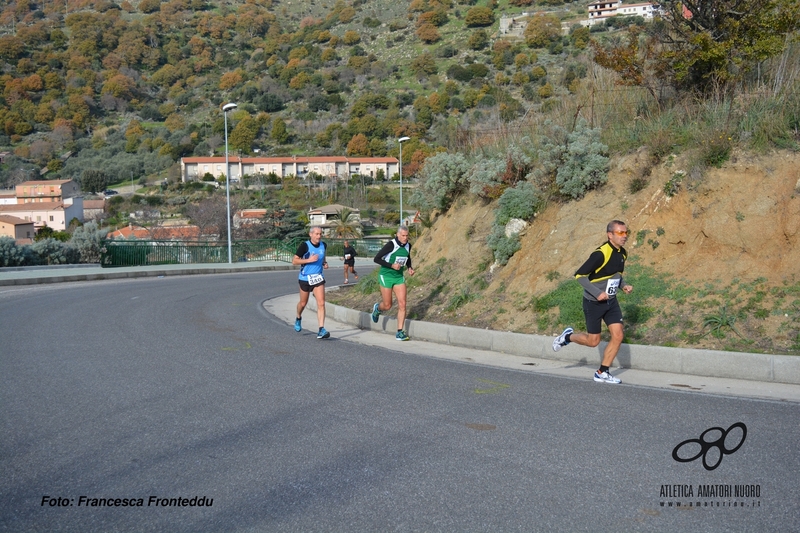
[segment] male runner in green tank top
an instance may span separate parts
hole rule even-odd
[[[410,340],[404,329],[405,324],[407,291],[403,272],[407,269],[409,275],[413,276],[415,272],[411,264],[410,250],[411,246],[408,240],[409,231],[407,227],[400,225],[395,238],[385,244],[373,259],[380,267],[378,275],[380,286],[382,301],[374,304],[372,312],[372,319],[376,324],[380,314],[392,308],[392,293],[396,296],[398,308],[396,340],[403,341]]]

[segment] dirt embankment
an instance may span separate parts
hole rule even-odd
[[[410,315],[419,319],[533,333],[554,334],[560,325],[552,309],[548,318],[530,302],[550,292],[570,277],[593,249],[605,240],[605,226],[611,219],[625,220],[632,232],[628,242],[629,262],[647,268],[652,276],[668,279],[676,298],[665,295],[647,302],[647,320],[626,333],[633,342],[800,354],[800,154],[782,151],[767,155],[734,154],[721,169],[707,169],[702,176],[692,177],[681,158],[670,158],[653,166],[644,150],[612,161],[608,184],[579,201],[549,205],[522,234],[520,249],[503,268],[492,267],[486,242],[494,217],[493,205],[463,200],[437,218],[433,227],[425,230],[415,243],[414,261],[420,279],[410,286]],[[704,324],[707,317],[727,314],[734,318],[714,336]],[[629,192],[632,179],[645,177],[648,185],[636,193]],[[459,292],[471,291],[473,297],[455,308],[452,304]],[[370,298],[353,296],[352,306],[364,306]],[[677,192],[669,197],[663,189],[671,179]]]

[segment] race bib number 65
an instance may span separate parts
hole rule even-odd
[[[607,285],[605,293],[611,296],[616,296],[620,281],[619,279],[609,279]]]

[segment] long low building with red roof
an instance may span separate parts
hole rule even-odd
[[[165,226],[153,226],[148,228],[141,226],[130,224],[129,225],[110,232],[106,235],[108,239],[121,240],[150,240],[201,241],[213,241],[218,239],[218,234],[215,227],[212,233],[203,233],[200,227],[195,225]]]
[[[225,157],[185,157],[181,159],[182,182],[201,180],[206,173],[216,177],[227,176],[231,179],[238,179],[245,175],[266,175],[273,174],[282,179],[292,175],[303,179],[312,173],[325,177],[348,177],[354,175],[363,175],[377,178],[380,170],[387,180],[400,171],[398,159],[391,157],[299,156],[277,157],[251,157],[229,156],[228,161],[229,168],[227,173],[225,167]]]

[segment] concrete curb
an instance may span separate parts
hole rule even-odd
[[[792,384],[800,384],[800,357],[792,356],[623,344],[615,361],[615,367],[709,377]],[[406,330],[411,338],[460,347],[583,365],[596,365],[600,363],[606,342],[594,348],[572,344],[555,353],[552,349],[552,337],[470,328],[445,324],[407,320]],[[382,316],[376,324],[372,322],[370,313],[350,309],[326,302],[326,314],[338,322],[373,331],[394,334],[397,329],[397,319]],[[309,302],[309,308],[316,308],[312,298]]]

